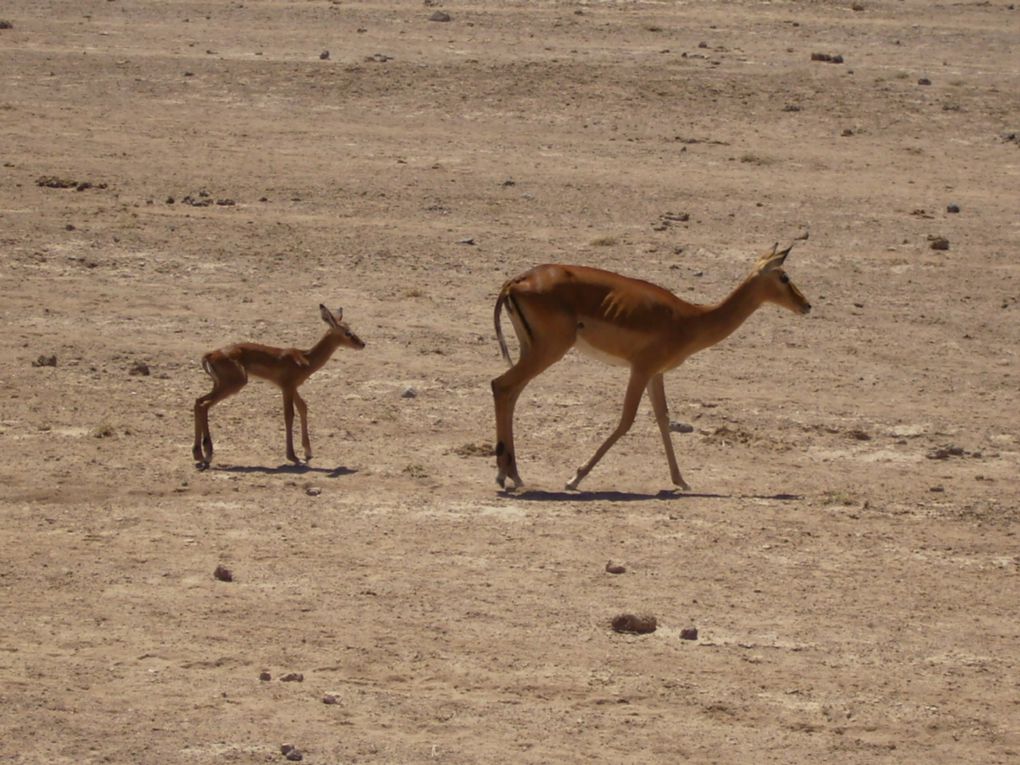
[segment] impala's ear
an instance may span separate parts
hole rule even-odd
[[[320,303],[320,314],[323,320],[332,327],[337,326],[337,319],[329,309],[324,305]]]
[[[765,272],[771,270],[780,266],[785,258],[787,253],[777,253],[778,243],[774,243],[770,249],[763,252],[756,262],[755,271],[760,272]]]
[[[797,237],[782,249],[779,249],[779,243],[773,245],[770,251],[766,251],[759,259],[756,266],[756,270],[762,272],[774,270],[781,267],[797,241],[808,240],[808,231]]]

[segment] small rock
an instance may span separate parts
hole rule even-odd
[[[57,355],[40,355],[36,360],[32,362],[32,367],[57,367]]]
[[[606,572],[612,574],[622,574],[626,572],[626,568],[622,565],[618,564],[614,564],[611,560],[606,563],[605,570]]]
[[[947,206],[947,213],[954,214],[960,213],[961,208],[956,203],[952,203]]]
[[[687,627],[682,629],[680,635],[681,639],[686,640],[698,640],[698,632],[697,628],[692,626],[693,627]]]
[[[6,30],[13,29],[13,23],[7,20],[0,20],[0,29]]]
[[[221,564],[214,569],[213,575],[218,581],[233,582],[233,576],[232,571]]]
[[[866,432],[859,429],[854,430],[850,431],[849,435],[856,440],[863,441],[867,441],[871,440],[871,436]]]
[[[612,629],[617,632],[626,633],[645,634],[650,633],[655,631],[657,627],[657,621],[655,617],[650,615],[638,615],[626,613],[614,617],[611,623]]]
[[[328,705],[335,705],[339,703],[339,699],[335,695],[331,694],[324,694],[322,698],[322,703]]]
[[[929,86],[932,84],[931,79],[924,77],[918,79],[917,84],[923,86]]]
[[[308,486],[305,491],[306,495],[313,497],[321,496],[322,491],[321,487],[314,486]]]
[[[429,20],[435,22],[449,22],[453,19],[450,14],[446,12],[437,10],[430,15]]]
[[[280,678],[281,682],[303,682],[304,678],[302,673],[292,672],[284,675]]]
[[[303,760],[303,755],[298,748],[291,744],[283,744],[280,748],[281,752],[288,761],[299,761]]]
[[[468,245],[475,245],[475,239],[471,237],[467,237],[457,241],[457,244]]]
[[[401,397],[409,399],[417,397],[418,393],[414,387],[405,387],[401,393]]]
[[[934,250],[945,251],[949,250],[950,246],[949,240],[942,236],[929,236],[930,248]]]
[[[151,370],[147,364],[139,361],[140,362],[135,362],[129,370],[129,374],[133,376],[150,376]]]
[[[673,432],[682,433],[692,433],[694,429],[693,425],[677,421],[671,421],[669,425],[669,430]]]
[[[327,50],[323,50],[319,55],[319,59],[322,60],[329,60],[330,56],[330,52]]]
[[[173,196],[168,196],[165,201],[166,205],[171,205],[175,204],[176,200]]]
[[[825,53],[816,53],[811,54],[811,60],[829,63],[840,64],[844,62],[842,55],[838,54],[833,55]]]
[[[259,675],[259,681],[266,682],[271,681],[272,677],[270,671],[263,670]]]

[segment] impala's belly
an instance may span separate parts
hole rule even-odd
[[[611,365],[618,366],[629,366],[630,362],[627,358],[615,354],[610,351],[591,344],[584,338],[583,334],[579,333],[576,342],[575,346],[581,353],[592,358]]]
[[[608,364],[619,366],[630,366],[648,344],[650,337],[635,330],[622,327],[600,319],[582,318],[578,324],[576,347],[584,354]]]

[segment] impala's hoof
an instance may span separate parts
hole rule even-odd
[[[566,483],[565,488],[570,491],[577,490],[578,486],[580,482],[584,477],[579,471],[575,476]]]
[[[209,461],[201,460],[201,459],[196,461],[195,467],[200,471],[203,471],[208,469],[210,465]]]

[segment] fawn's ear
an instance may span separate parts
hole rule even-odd
[[[320,303],[320,313],[323,320],[332,327],[336,327],[338,322],[339,317],[335,317],[331,311],[324,305]]]

